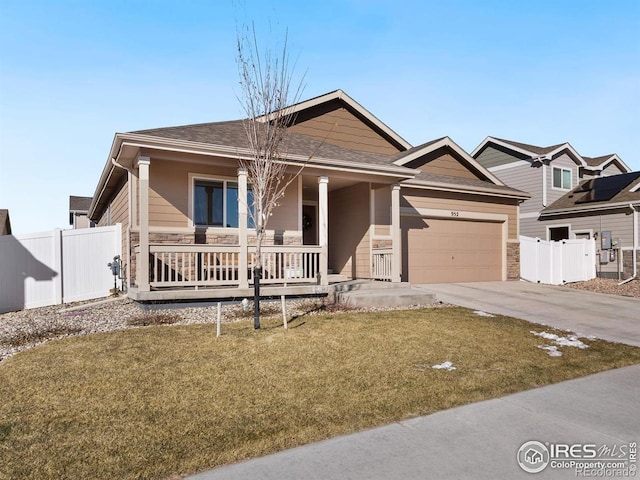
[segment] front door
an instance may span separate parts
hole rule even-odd
[[[302,223],[303,237],[303,245],[318,245],[317,210],[317,206],[312,204],[305,204],[302,209],[303,213]]]

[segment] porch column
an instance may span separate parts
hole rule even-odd
[[[401,243],[400,210],[400,184],[393,184],[391,192],[391,224],[392,246],[392,264],[391,281],[397,283],[401,281],[401,262],[402,258]]]
[[[138,191],[139,195],[140,249],[139,263],[136,267],[138,272],[138,290],[142,292],[146,292],[150,291],[149,278],[149,178],[150,158],[147,156],[139,156],[137,163],[139,171],[139,187]]]
[[[319,246],[321,247],[320,262],[320,285],[324,286],[328,285],[328,183],[329,181],[327,176],[322,176],[318,178],[319,189],[318,187],[319,201]]]
[[[248,213],[247,176],[247,170],[244,168],[239,168],[237,172],[238,186],[238,236],[240,249],[238,270],[239,288],[249,288],[248,281]]]

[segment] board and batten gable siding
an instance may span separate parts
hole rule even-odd
[[[330,269],[337,273],[355,278],[367,278],[371,277],[370,232],[370,216],[369,211],[370,199],[368,182],[354,185],[329,192],[329,226],[328,230],[329,240],[328,256]]]
[[[408,188],[402,188],[400,206],[404,208],[410,207],[416,209],[432,209],[448,211],[456,211],[507,215],[507,234],[509,240],[517,240],[519,235],[518,228],[518,209],[517,200],[504,198],[490,198],[472,194],[463,194],[451,192],[439,192]]]
[[[400,150],[354,114],[344,107],[337,100],[308,112],[301,112],[296,119],[296,124],[290,127],[290,131],[311,137],[333,145],[354,150],[375,153],[393,155],[398,154]]]

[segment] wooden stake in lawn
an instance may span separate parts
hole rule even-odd
[[[244,125],[249,147],[251,151],[249,158],[239,158],[240,166],[246,169],[248,182],[252,191],[253,205],[249,205],[247,209],[256,229],[256,237],[254,263],[254,329],[260,329],[260,281],[263,266],[262,251],[266,228],[273,209],[277,207],[287,187],[300,173],[304,165],[292,174],[287,175],[288,127],[293,119],[293,111],[290,106],[299,100],[302,87],[302,81],[296,86],[295,91],[291,92],[292,73],[289,69],[289,61],[286,42],[286,35],[281,55],[274,57],[269,49],[262,55],[259,50],[254,27],[238,30],[237,47],[237,60],[239,71],[241,92],[238,97],[246,115]]]

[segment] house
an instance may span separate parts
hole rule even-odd
[[[88,215],[92,200],[92,197],[70,196],[69,199],[69,224],[73,226],[73,229],[94,227],[95,223],[89,220]]]
[[[8,209],[0,209],[0,235],[11,235],[11,227]]]
[[[544,147],[531,145],[488,136],[471,154],[474,159],[507,185],[530,193],[532,197],[522,203],[520,213],[520,235],[548,240],[558,240],[581,237],[586,232],[576,229],[568,232],[565,226],[539,222],[540,212],[572,190],[583,180],[631,172],[630,168],[615,154],[598,157],[583,157],[568,143]]]
[[[637,275],[637,265],[640,258],[638,225],[640,206],[640,171],[609,176],[598,177],[582,181],[578,186],[555,201],[541,211],[538,222],[544,229],[558,231],[563,230],[563,238],[595,238],[600,252],[596,266],[599,276],[628,279]]]
[[[506,185],[447,137],[414,147],[340,89],[293,105],[287,137],[288,151],[286,158],[292,175],[304,164],[303,172],[286,189],[285,196],[269,220],[264,258],[263,293],[267,295],[285,292],[299,294],[325,291],[331,276],[417,283],[518,279],[519,269],[518,216],[520,203],[530,196]],[[242,120],[238,120],[116,133],[89,210],[89,218],[100,226],[120,222],[123,227],[123,259],[131,298],[140,300],[250,296],[255,235],[247,213],[251,191],[245,169],[239,168],[238,157],[251,157]],[[267,115],[257,121],[270,121]]]

